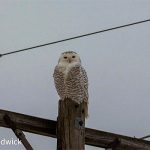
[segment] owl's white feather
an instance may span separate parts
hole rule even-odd
[[[69,98],[78,103],[79,104],[83,102],[85,103],[85,115],[87,118],[88,114],[88,78],[85,70],[81,64],[81,62],[80,58],[78,54],[72,51],[70,51],[62,53],[59,59],[57,66],[55,67],[54,74],[54,80],[56,89],[61,100],[64,100],[65,98]]]

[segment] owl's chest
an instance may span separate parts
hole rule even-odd
[[[66,79],[68,75],[70,68],[69,66],[61,66],[59,69],[59,70],[63,75],[64,79]]]
[[[76,64],[77,63],[72,63],[70,64],[61,64],[60,68],[59,66],[59,71],[63,74],[64,80],[72,78],[71,77],[71,76],[75,76],[77,71],[75,70],[78,70],[79,72],[79,70],[75,68]]]

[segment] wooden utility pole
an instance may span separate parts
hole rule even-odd
[[[58,117],[57,124],[57,150],[84,150],[85,140],[85,117],[83,104],[81,104],[79,105],[70,99],[66,99],[63,101],[59,101]]]
[[[9,111],[0,109],[0,127],[13,128],[11,127],[11,123],[6,122],[6,115],[10,117],[11,121],[11,122],[15,123],[15,128],[20,130],[23,131],[36,134],[51,137],[56,139],[58,135],[58,145],[57,149],[62,147],[64,145],[62,140],[66,141],[66,138],[59,134],[60,133],[64,133],[66,132],[61,130],[59,131],[58,129],[64,129],[67,130],[67,128],[63,127],[65,126],[65,122],[61,123],[62,122],[57,123],[57,121],[51,120],[46,119],[19,113]],[[109,150],[150,150],[150,141],[144,140],[140,138],[131,137],[103,131],[98,130],[89,128],[85,128],[85,140],[85,144],[88,145],[103,148]],[[81,139],[81,141],[73,141],[74,142],[78,143],[82,141],[83,140],[84,141],[81,137],[84,133],[84,128],[80,130],[83,132],[77,131],[82,134],[80,138],[79,136],[79,140]],[[81,121],[79,118],[75,121],[78,125],[82,124],[82,120]],[[69,105],[71,109],[70,108],[68,112],[69,114],[71,110],[74,111],[73,104],[72,106],[68,104]],[[74,136],[73,132],[71,133],[70,131],[71,137],[69,138],[73,138]],[[64,128],[58,127],[58,125],[60,125],[64,126],[62,127]],[[60,107],[63,107],[63,104],[60,104]],[[66,111],[65,109],[62,113],[63,113],[67,112]],[[84,123],[82,127],[78,126],[81,128],[84,127]],[[56,130],[57,130],[57,134],[56,135]],[[75,105],[75,107],[79,107],[77,106]],[[84,149],[84,145],[82,145],[83,147]]]

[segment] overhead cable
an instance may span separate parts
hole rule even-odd
[[[48,43],[43,44],[30,47],[14,51],[11,51],[7,53],[0,54],[0,57],[12,54],[21,52],[34,49],[37,48],[46,46],[54,44],[63,42],[71,40],[80,38],[90,36],[92,35],[101,33],[106,32],[113,30],[114,30],[127,27],[143,23],[148,22],[150,21],[150,19],[146,19],[148,20],[144,20],[140,21],[127,24],[119,26],[114,27],[101,30],[94,32],[89,33],[76,36],[60,40],[56,41],[55,41]]]

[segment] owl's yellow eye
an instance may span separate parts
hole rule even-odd
[[[72,58],[75,58],[75,56],[72,56]]]
[[[67,59],[66,55],[65,57],[64,55],[64,59]]]

